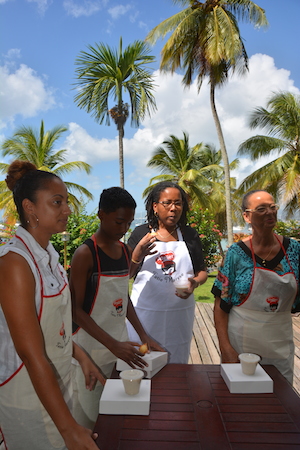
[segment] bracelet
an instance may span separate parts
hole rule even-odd
[[[141,261],[137,261],[132,258],[131,257],[131,261],[135,264],[137,264],[137,265],[141,263]]]

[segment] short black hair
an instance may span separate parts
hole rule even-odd
[[[257,192],[268,192],[262,189],[258,189],[256,190],[252,190],[248,192],[243,196],[242,203],[242,211],[245,212],[249,205],[249,197],[253,194]]]
[[[120,208],[130,208],[135,210],[137,205],[134,199],[129,192],[124,189],[120,187],[111,187],[103,190],[100,196],[99,205],[98,209],[102,210],[106,213],[114,212]]]
[[[174,188],[178,189],[181,195],[182,200],[183,204],[182,213],[180,218],[178,222],[179,227],[181,228],[186,225],[187,221],[187,213],[189,209],[187,195],[183,189],[177,184],[173,182],[169,181],[163,181],[156,184],[150,192],[147,197],[145,201],[145,205],[147,214],[147,220],[149,224],[152,228],[157,229],[158,227],[158,220],[154,213],[153,208],[153,203],[159,202],[160,195],[165,189],[170,188]]]

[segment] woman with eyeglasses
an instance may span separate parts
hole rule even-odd
[[[215,297],[214,318],[221,351],[221,358],[223,363],[239,363],[238,354],[247,352],[258,354],[262,358],[260,363],[274,365],[288,380],[292,385],[293,379],[294,345],[291,311],[299,310],[300,303],[299,292],[299,271],[300,243],[293,239],[277,235],[273,231],[277,221],[277,212],[279,208],[274,202],[274,198],[268,192],[261,190],[255,190],[248,193],[244,196],[242,204],[243,215],[246,222],[252,225],[252,235],[234,244],[228,249],[224,263],[220,269],[212,290]]]
[[[147,197],[145,203],[147,214],[147,223],[136,227],[129,239],[128,244],[132,251],[131,277],[135,275],[131,297],[139,318],[147,332],[163,346],[169,353],[169,363],[188,363],[191,338],[193,326],[195,305],[193,292],[196,287],[206,282],[207,274],[202,253],[202,247],[200,239],[196,231],[192,228],[186,225],[187,219],[188,204],[185,192],[176,184],[172,182],[160,182],[152,190]],[[186,288],[181,293],[177,293],[174,284],[184,278],[188,279]],[[129,336],[132,341],[138,341],[138,337],[129,326]]]

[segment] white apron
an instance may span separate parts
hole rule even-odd
[[[193,293],[185,300],[175,295],[175,289],[173,282],[183,277],[193,277],[194,273],[191,258],[181,233],[178,228],[178,241],[162,242],[156,240],[155,245],[156,254],[146,256],[141,269],[138,273],[134,282],[131,297],[138,316],[147,333],[169,352],[169,363],[188,363],[193,326],[195,305]],[[132,326],[128,323],[129,336],[131,340],[140,342],[139,338]]]
[[[50,417],[37,396],[25,366],[22,365],[11,375],[0,389],[1,398],[0,402],[2,431],[7,450],[48,450],[55,449],[66,450],[64,441]],[[71,362],[72,358],[72,326],[71,303],[69,289],[67,283],[58,295],[52,296],[45,296],[43,290],[43,281],[34,257],[23,240],[24,244],[30,253],[40,275],[42,290],[42,302],[39,316],[41,329],[44,337],[46,353],[57,376],[60,387],[65,400],[70,410],[72,409]]]
[[[248,296],[241,305],[232,307],[229,316],[228,328],[229,338],[232,345],[238,353],[248,352],[255,353],[261,356],[261,364],[273,364],[288,380],[292,385],[293,377],[294,351],[293,333],[291,311],[297,291],[297,284],[296,279],[283,246],[281,245],[287,260],[290,266],[291,271],[283,275],[280,275],[273,271],[261,267],[257,267],[251,241],[250,240],[254,270],[251,288]]]
[[[97,263],[98,281],[97,287],[93,301],[91,310],[89,315],[96,323],[100,327],[118,341],[127,341],[128,337],[126,325],[126,320],[128,301],[128,294],[129,272],[125,275],[119,276],[111,276],[102,274],[97,244],[94,235],[92,238],[94,245]],[[83,374],[77,361],[73,360],[72,368],[73,374],[73,387],[74,391],[73,404],[73,410],[75,419],[82,425],[92,429],[97,419],[99,411],[99,402],[103,387],[98,381],[94,391],[88,391],[85,387],[85,382]],[[79,328],[73,335],[73,340],[89,354],[105,375],[109,378],[116,360],[116,356],[111,352],[101,343],[95,339],[83,329]],[[127,260],[128,269],[129,267],[129,262],[127,254],[125,250],[123,250]]]

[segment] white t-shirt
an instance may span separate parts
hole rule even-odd
[[[41,304],[41,281],[40,277],[42,277],[43,291],[45,296],[50,296],[57,295],[65,285],[67,281],[67,277],[63,268],[58,261],[60,257],[50,242],[45,250],[40,246],[30,233],[29,233],[21,226],[19,226],[14,237],[6,244],[0,247],[0,257],[4,256],[10,251],[17,253],[25,258],[30,267],[35,279],[35,300],[37,315],[39,315]],[[7,324],[1,305],[0,306],[0,386],[18,370],[22,363],[16,352]],[[39,270],[36,268],[35,261],[38,266]],[[31,256],[30,251],[34,257]]]

